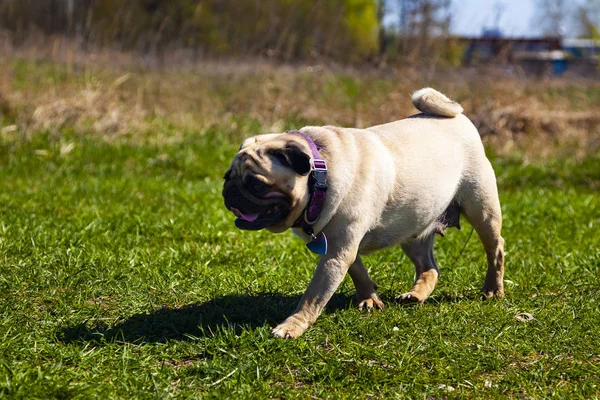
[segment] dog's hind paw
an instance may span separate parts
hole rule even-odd
[[[385,306],[376,293],[374,293],[368,298],[364,299],[360,301],[358,305],[358,309],[361,311],[367,311],[369,312],[374,308],[381,310],[383,310]]]
[[[411,292],[404,293],[396,297],[395,299],[403,304],[417,304],[421,305],[424,303],[424,299],[419,299],[421,298],[417,297],[415,293],[411,291]]]

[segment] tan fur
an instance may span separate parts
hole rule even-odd
[[[310,151],[306,142],[302,139],[293,135],[281,134],[277,133],[260,135],[245,140],[229,168],[233,173],[233,177],[244,174],[249,172],[262,179],[267,183],[274,186],[278,190],[288,196],[293,202],[293,210],[286,219],[280,223],[267,228],[270,232],[277,233],[285,231],[297,220],[308,201],[306,190],[308,177],[299,176],[293,171],[276,163],[272,157],[268,154],[270,149],[282,148],[288,141],[295,141],[297,145],[304,148],[306,152]]]
[[[415,265],[415,281],[411,290],[398,298],[403,301],[423,302],[435,288],[439,274],[432,252],[435,233],[438,229],[437,219],[452,202],[458,203],[463,214],[474,227],[484,245],[488,261],[488,270],[483,290],[485,296],[503,296],[504,242],[500,234],[502,220],[494,173],[485,153],[477,130],[465,116],[461,115],[462,107],[438,92],[428,88],[416,92],[412,100],[423,113],[398,121],[365,129],[330,127],[305,127],[300,130],[324,148],[320,153],[329,165],[328,191],[321,217],[314,226],[315,232],[325,232],[329,242],[329,252],[320,258],[316,271],[295,312],[272,331],[276,337],[297,338],[313,323],[348,272],[356,287],[360,308],[384,308],[376,292],[376,286],[363,265],[359,255],[390,246],[400,245]],[[259,162],[265,171],[265,178],[289,184],[287,192],[294,200],[294,207],[287,220],[269,230],[278,232],[290,227],[307,204],[309,195],[306,178],[283,171],[267,159],[258,157]],[[295,141],[302,145],[303,140],[299,135],[285,134],[262,135],[246,140],[240,152],[264,153],[265,149],[282,145],[282,141]],[[245,164],[234,160],[232,169],[243,170]],[[300,230],[294,232],[308,242],[308,237]]]
[[[451,100],[443,94],[431,88],[423,88],[413,93],[412,100],[413,105],[420,111],[433,115],[448,117],[454,117],[460,114],[464,111],[461,105]]]

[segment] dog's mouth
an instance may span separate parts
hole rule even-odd
[[[253,222],[258,218],[260,214],[258,213],[249,214],[245,214],[240,211],[236,208],[232,207],[230,211],[232,211],[236,217],[240,218],[248,222]]]
[[[289,199],[284,193],[274,191],[267,193],[262,197],[258,197],[246,192],[244,189],[235,184],[226,184],[224,188],[223,194],[225,201],[225,205],[236,217],[235,222],[235,226],[240,229],[249,230],[258,230],[269,227],[285,219],[290,211]]]
[[[231,206],[230,210],[236,217],[235,224],[239,229],[256,230],[266,228],[283,219],[288,212],[282,212],[282,207],[274,206],[262,212],[243,212],[237,208]]]

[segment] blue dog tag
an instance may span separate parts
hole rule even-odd
[[[306,244],[307,248],[314,253],[323,255],[327,253],[327,240],[326,235],[322,232],[321,232],[310,242]]]

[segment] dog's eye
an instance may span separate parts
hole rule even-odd
[[[246,188],[250,191],[255,195],[259,196],[263,195],[269,190],[270,186],[266,183],[258,179],[253,176],[249,176],[246,181],[245,184]]]
[[[254,180],[252,183],[251,187],[251,191],[255,194],[257,195],[261,195],[265,194],[268,190],[269,189],[269,185],[259,180]]]

